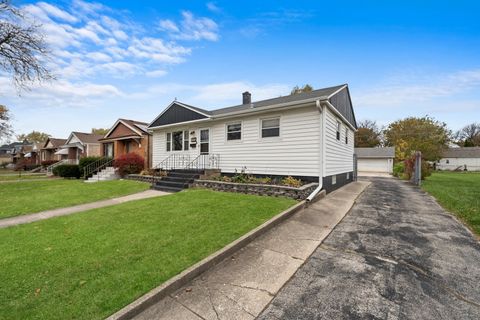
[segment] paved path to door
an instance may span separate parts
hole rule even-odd
[[[0,229],[16,225],[47,219],[54,217],[68,215],[88,210],[110,206],[136,200],[151,198],[171,194],[165,192],[154,190],[147,190],[145,191],[125,196],[99,201],[78,205],[70,207],[51,210],[26,215],[22,215],[10,218],[0,219]]]
[[[357,201],[351,211],[275,298],[259,318],[260,320],[281,319],[435,319],[480,319],[480,244],[466,228],[437,204],[433,198],[410,184],[391,178],[368,178],[373,182]]]
[[[229,319],[254,319],[268,304],[275,295],[305,261],[345,215],[353,205],[355,200],[369,183],[363,182],[354,182],[328,195],[323,199],[298,212],[286,221],[258,238],[232,256],[224,260],[177,291],[137,315],[136,319],[175,320]]]

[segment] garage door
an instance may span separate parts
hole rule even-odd
[[[358,171],[369,172],[378,172],[391,173],[392,171],[392,160],[390,159],[358,159]]]

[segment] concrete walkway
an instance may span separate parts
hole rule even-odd
[[[18,216],[4,219],[0,219],[0,229],[16,225],[28,223],[60,216],[68,215],[88,210],[110,206],[127,202],[161,196],[171,194],[165,192],[154,190],[147,190],[142,192],[116,198],[83,204],[65,208],[55,209],[32,214]]]
[[[328,195],[323,199],[297,213],[285,222],[274,228],[239,251],[233,256],[223,261],[173,294],[161,300],[138,315],[135,319],[195,320],[204,319],[255,319],[282,287],[302,265],[341,220],[353,205],[355,200],[364,189],[368,186],[369,182],[354,182]]]

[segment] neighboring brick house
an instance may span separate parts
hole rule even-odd
[[[69,162],[78,164],[80,158],[84,157],[97,156],[101,156],[100,148],[100,144],[99,140],[103,136],[89,133],[76,132],[72,132],[64,145],[60,146],[60,150],[54,153],[57,155],[66,155]]]
[[[65,159],[67,159],[67,155],[55,154],[58,150],[59,151],[61,146],[65,144],[67,140],[65,139],[52,138],[48,138],[40,150],[40,161],[57,161]]]
[[[102,155],[108,157],[117,158],[128,153],[136,153],[145,159],[145,167],[150,167],[150,135],[147,130],[148,123],[126,119],[118,119],[105,136],[100,141],[102,145],[101,149],[102,151]]]

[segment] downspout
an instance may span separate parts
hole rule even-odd
[[[313,200],[322,189],[323,187],[324,166],[325,152],[325,123],[326,125],[325,118],[325,106],[322,106],[320,100],[316,100],[316,107],[318,108],[321,115],[321,119],[320,126],[321,124],[320,133],[320,154],[319,161],[320,159],[319,168],[319,184],[317,188],[306,198],[307,203]]]

